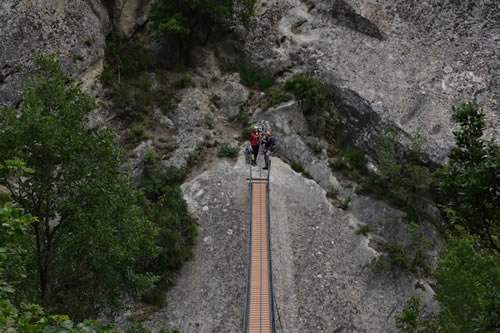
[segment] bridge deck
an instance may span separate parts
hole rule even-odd
[[[267,182],[252,182],[252,202],[251,235],[251,256],[249,289],[248,316],[248,333],[271,333],[272,328],[271,299],[270,292],[269,251],[267,202],[268,198],[267,186]]]

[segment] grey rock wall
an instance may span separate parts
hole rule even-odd
[[[360,333],[396,332],[395,319],[411,296],[418,294],[423,298],[426,309],[435,309],[435,303],[432,299],[432,291],[425,282],[419,282],[409,275],[394,279],[388,274],[374,273],[364,266],[379,254],[370,245],[373,235],[366,237],[355,233],[358,225],[401,216],[401,212],[368,198],[362,198],[353,210],[347,212],[333,206],[326,198],[324,190],[316,183],[303,177],[277,158],[272,158],[271,191],[271,218],[274,285],[283,332],[344,332]],[[248,254],[249,193],[246,178],[250,172],[242,155],[234,166],[224,162],[182,185],[183,195],[193,213],[198,217],[199,233],[194,250],[194,258],[182,268],[176,285],[166,294],[170,306],[155,313],[144,323],[147,328],[178,327],[183,332],[211,333],[218,332],[238,332],[242,330],[245,305],[246,267]]]
[[[73,77],[78,78],[84,76],[89,69],[94,70],[96,64],[101,62],[104,54],[105,38],[111,27],[108,12],[99,0],[78,1],[62,0],[42,0],[38,1],[28,0],[3,0],[0,4],[0,105],[17,104],[29,78],[35,71],[34,59],[37,54],[54,54],[63,64],[68,74]]]
[[[117,32],[126,38],[130,38],[137,29],[145,24],[147,20],[147,16],[152,0],[114,0],[110,10],[112,12],[113,24]]]
[[[469,1],[347,0],[302,0],[271,1],[263,0],[257,3],[256,11],[257,15],[249,32],[240,31],[249,58],[254,59],[255,65],[276,73],[291,74],[296,72],[307,71],[338,89],[354,91],[377,119],[400,128],[411,135],[420,130],[429,140],[434,160],[441,163],[454,141],[452,134],[453,126],[450,116],[450,106],[473,100],[481,103],[487,115],[488,128],[485,137],[500,141],[500,82],[498,74],[500,70],[500,2],[493,0]]]

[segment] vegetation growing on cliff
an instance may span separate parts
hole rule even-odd
[[[169,35],[176,40],[180,55],[180,59],[189,63],[189,54],[196,39],[203,43],[207,40],[211,33],[217,29],[221,29],[224,23],[232,20],[234,16],[238,16],[241,22],[247,27],[253,14],[253,9],[255,0],[208,0],[197,1],[193,0],[160,0],[153,5],[149,14],[149,19],[152,24],[153,28],[159,36]]]
[[[336,127],[338,122],[335,106],[328,96],[332,93],[332,89],[327,85],[319,81],[308,75],[303,74],[299,74],[290,78],[286,81],[284,86],[285,90],[293,93],[299,103],[300,107],[306,118],[311,129],[316,136],[321,137],[323,136],[328,139],[334,139]]]
[[[190,257],[190,246],[197,228],[187,213],[187,206],[180,196],[179,183],[184,177],[175,170],[160,170],[157,164],[152,164],[156,169],[150,173],[146,172],[139,192],[134,190],[122,168],[121,150],[115,144],[113,135],[109,131],[87,128],[86,117],[95,106],[94,101],[73,84],[64,74],[61,65],[50,57],[42,56],[37,59],[40,70],[25,92],[21,110],[0,109],[0,184],[9,190],[11,200],[27,214],[36,218],[10,228],[11,223],[1,224],[15,231],[15,252],[0,251],[0,279],[6,278],[8,282],[0,281],[1,297],[7,296],[2,302],[11,304],[7,307],[8,314],[0,313],[0,319],[29,322],[41,320],[43,325],[73,327],[66,317],[46,317],[38,307],[33,307],[33,317],[23,320],[23,302],[38,300],[48,313],[66,313],[77,320],[103,312],[110,313],[120,308],[120,300],[124,293],[135,295],[152,288],[159,282],[169,281],[171,271],[176,269]],[[16,286],[16,294],[10,293],[12,284]]]
[[[437,282],[436,298],[440,304],[440,312],[424,315],[420,306],[420,301],[416,298],[411,299],[408,306],[398,318],[397,325],[404,332],[412,333],[421,332],[498,332],[500,328],[500,254],[499,250],[500,230],[500,186],[498,180],[500,173],[500,148],[492,142],[487,142],[482,139],[484,127],[484,114],[477,104],[471,103],[453,107],[453,119],[460,125],[460,129],[454,133],[457,145],[449,154],[449,163],[438,172],[438,186],[444,198],[443,208],[449,219],[449,232],[446,250],[440,257],[437,269],[432,273]]]
[[[471,103],[453,107],[453,119],[460,125],[460,129],[454,132],[457,146],[449,153],[449,162],[439,173],[438,187],[445,197],[446,204],[444,208],[447,215],[453,225],[461,225],[470,233],[480,236],[483,246],[494,250],[500,256],[500,148],[492,142],[488,142],[482,139],[485,123],[485,114],[477,104]]]

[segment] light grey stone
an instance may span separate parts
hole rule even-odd
[[[453,131],[455,126],[451,119],[450,106],[473,100],[481,103],[487,115],[487,128],[485,138],[500,141],[500,81],[497,74],[500,70],[500,2],[493,0],[474,2],[446,0],[439,3],[424,1],[409,3],[403,0],[338,0],[334,1],[324,0],[286,0],[259,4],[256,8],[257,19],[253,20],[249,30],[237,29],[245,45],[246,52],[256,67],[276,73],[310,72],[317,78],[330,84],[336,91],[335,102],[341,106],[343,120],[350,123],[349,129],[355,129],[359,137],[352,140],[357,146],[372,151],[378,149],[373,139],[384,126],[399,128],[401,132],[412,135],[419,131],[428,139],[433,161],[442,165],[447,153],[454,143]]]
[[[417,280],[408,275],[395,280],[390,275],[374,273],[362,266],[380,254],[370,246],[370,239],[355,233],[357,224],[364,223],[363,211],[372,209],[371,205],[361,204],[356,209],[356,216],[335,207],[325,198],[325,192],[318,184],[299,175],[279,159],[274,158],[271,179],[271,222],[274,288],[282,322],[287,332],[333,332],[343,326],[349,332],[396,332],[395,319],[411,296],[420,294],[427,309],[435,309],[436,303],[432,299],[433,290],[427,285],[423,290],[414,288]],[[245,307],[245,288],[248,251],[249,195],[247,180],[248,168],[242,156],[234,166],[224,162],[182,185],[183,194],[189,206],[201,207],[204,200],[210,201],[214,199],[232,202],[227,211],[212,209],[201,212],[199,222],[199,236],[194,248],[194,260],[187,263],[181,270],[177,284],[167,293],[170,306],[155,313],[143,324],[148,328],[157,329],[166,323],[187,332],[236,332],[241,330]],[[200,189],[204,189],[203,197],[198,195]],[[384,211],[389,208],[382,204],[380,208]],[[226,237],[231,229],[232,237]],[[367,216],[367,220],[375,218]]]
[[[214,97],[216,106],[220,108],[225,117],[230,121],[232,121],[236,119],[240,111],[240,108],[247,102],[249,95],[248,91],[239,81],[239,74],[235,73],[227,78],[214,92]]]
[[[83,78],[88,71],[94,72],[94,77],[100,73],[101,67],[96,70],[94,65],[100,63],[104,54],[105,38],[111,27],[108,12],[99,0],[79,1],[60,0],[54,1],[3,0],[0,4],[0,105],[8,105],[17,104],[30,76],[35,72],[34,60],[38,54],[52,54],[61,61],[68,75],[79,80]]]
[[[118,33],[119,33],[126,38],[130,38],[137,29],[146,23],[149,10],[154,1],[150,0],[114,0],[112,8],[114,21],[113,23]]]
[[[207,95],[198,88],[188,88],[180,92],[180,101],[177,107],[171,116],[171,118],[176,127],[186,129],[186,128],[197,127],[203,125],[206,119],[210,114],[210,108],[209,110],[210,101]]]

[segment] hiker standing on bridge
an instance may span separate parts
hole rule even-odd
[[[265,168],[264,166],[263,169],[266,170],[269,168],[269,158],[271,154],[274,150],[276,146],[275,139],[271,136],[271,132],[268,130],[265,135],[262,142],[264,151]]]
[[[261,143],[261,139],[260,134],[258,130],[258,126],[254,124],[253,129],[251,133],[250,142],[252,149],[251,162],[252,166],[256,166],[257,165],[256,161],[259,150],[259,147]]]

